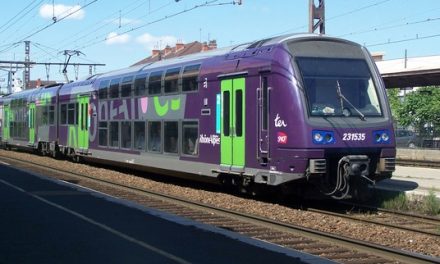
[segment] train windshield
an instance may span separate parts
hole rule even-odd
[[[312,116],[358,116],[363,119],[366,116],[381,116],[382,114],[377,92],[367,63],[361,59],[331,58],[301,57],[297,57],[296,59],[303,78],[309,111]]]

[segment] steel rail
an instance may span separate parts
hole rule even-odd
[[[82,179],[90,180],[102,184],[134,192],[163,200],[168,202],[177,203],[187,207],[210,212],[223,216],[244,221],[244,222],[251,223],[281,231],[303,236],[332,244],[336,244],[348,248],[394,261],[405,263],[440,263],[440,258],[437,258],[425,255],[388,247],[364,241],[354,239],[335,234],[315,230],[303,227],[297,225],[289,224],[257,216],[226,209],[188,200],[178,197],[117,183],[70,171],[57,168],[53,168],[41,165],[37,163],[16,158],[7,157],[0,155],[3,158],[21,163],[24,163],[41,169],[59,174],[65,174]]]

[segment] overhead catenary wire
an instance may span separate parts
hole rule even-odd
[[[89,36],[92,35],[93,38],[93,39],[87,41],[81,45],[76,45],[76,47],[74,48],[83,49],[84,46],[88,47],[88,43],[94,42],[98,39],[103,38],[103,40],[96,42],[98,43],[106,40],[105,37],[107,37],[110,32],[106,32],[102,34],[98,35],[93,35],[92,34],[112,23],[116,20],[114,18],[113,20],[109,22],[90,33],[85,35],[80,38],[73,41],[73,42],[77,42]],[[168,3],[163,5],[158,8],[153,10],[149,12],[149,15],[158,11],[172,4],[174,2],[170,2]],[[145,16],[141,16],[130,22],[123,25],[122,26],[121,28],[125,28],[130,25],[135,23],[135,21],[140,21],[139,19]],[[122,15],[125,15],[135,10],[131,10],[127,12]]]
[[[206,3],[196,5],[190,8],[187,8],[183,10],[163,17],[149,22],[139,26],[135,27],[132,28],[119,33],[113,36],[107,37],[106,38],[91,42],[91,43],[79,47],[79,49],[84,49],[102,42],[110,40],[119,36],[123,34],[126,34],[140,29],[151,25],[171,18],[175,17],[184,13],[186,13],[196,9],[204,7],[213,6],[212,4],[219,1],[220,0],[213,0],[209,1],[204,2]],[[228,2],[226,3],[232,4],[235,2]],[[218,3],[221,4],[223,3]]]
[[[440,37],[440,34],[437,34],[425,36],[419,36],[417,33],[416,37],[409,38],[392,41],[378,43],[366,45],[368,47],[373,47],[377,46],[393,44],[407,42],[412,41],[423,40],[433,38]]]
[[[27,36],[22,38],[20,41],[23,41],[28,39],[43,31],[52,26],[56,24],[69,17],[83,9],[98,1],[99,0],[92,0],[92,1],[79,8],[58,19],[52,23],[45,26],[41,28]]]
[[[70,44],[75,43],[80,41],[88,36],[90,36],[101,29],[116,22],[117,19],[114,18],[114,15],[119,14],[119,10],[122,10],[122,15],[126,15],[131,13],[137,10],[147,3],[142,0],[137,0],[127,5],[123,8],[121,8],[114,12],[102,18],[100,23],[96,25],[91,26],[91,29],[87,33],[80,35],[84,31],[79,31],[66,38],[62,40],[57,39],[57,42],[53,45],[61,45],[59,49],[55,49],[51,48],[57,53],[61,52],[64,48],[65,44],[63,43]],[[155,9],[150,11],[149,14],[156,12],[174,3],[174,0],[168,3],[161,6]],[[96,63],[96,62],[83,57],[79,57],[78,59],[89,62]],[[79,44],[72,48],[75,49],[80,49]],[[95,41],[98,36],[94,35],[93,41]],[[132,23],[127,23],[122,26],[125,26],[131,24]],[[105,33],[104,36],[108,36],[108,33]]]
[[[26,13],[21,15],[14,23],[9,26],[3,31],[1,32],[3,35],[0,41],[0,43],[5,43],[5,41],[9,41],[13,43],[18,42],[20,38],[17,37],[17,34],[23,31],[24,28],[28,28],[30,26],[35,26],[29,31],[31,32],[38,28],[34,25],[33,21],[35,21],[35,18],[38,14],[38,10],[37,12],[38,6],[45,0],[41,0],[29,9]],[[4,34],[9,34],[5,36]]]
[[[435,17],[437,18],[428,18],[416,21],[403,23],[401,24],[394,25],[381,27],[376,27],[366,30],[349,33],[343,34],[344,35],[339,35],[336,37],[344,37],[359,34],[374,32],[391,29],[413,25],[438,21],[440,20],[440,17]]]
[[[37,1],[35,0],[33,0],[33,1],[20,11],[14,16],[6,22],[1,26],[0,25],[0,29],[4,28],[4,29],[0,31],[0,34],[4,32],[10,28],[8,26],[15,24],[22,19],[33,10],[41,4],[44,0],[39,1],[38,3],[27,11],[25,11]],[[23,14],[21,13],[26,12]]]
[[[100,22],[94,24],[87,28],[88,30],[86,31],[82,29],[77,32],[72,34],[68,37],[62,40],[57,39],[56,44],[63,47],[65,43],[74,43],[79,41],[97,32],[103,28],[114,23],[115,19],[114,16],[120,12],[116,11],[100,19]],[[124,16],[132,12],[137,10],[147,3],[143,0],[138,0],[129,4],[125,7],[118,10],[124,11],[126,9],[139,2],[141,2],[140,4],[135,6],[127,11],[120,14]]]
[[[374,3],[358,8],[336,15],[332,17],[326,18],[326,22],[349,15],[362,11],[366,9],[378,6],[387,2],[391,1],[393,0],[381,0],[383,1],[378,1]],[[307,24],[293,28],[288,29],[284,31],[273,34],[269,36],[263,37],[266,38],[284,34],[291,32],[295,32],[298,30],[303,29],[308,27],[308,24]]]

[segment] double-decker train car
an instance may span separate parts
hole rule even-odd
[[[300,34],[275,37],[237,46],[138,66],[91,77],[87,80],[28,91],[3,98],[4,120],[9,121],[10,127],[3,129],[3,144],[7,146],[24,145],[54,156],[61,154],[77,159],[84,158],[104,162],[187,176],[197,179],[217,180],[225,184],[236,186],[245,191],[253,191],[262,186],[282,186],[289,190],[308,182],[320,186],[322,192],[334,198],[343,198],[376,181],[391,177],[395,162],[395,143],[391,115],[383,83],[374,62],[365,48],[350,41],[318,35]],[[20,113],[29,122],[19,136],[11,132]],[[19,108],[13,105],[14,100],[22,100]]]

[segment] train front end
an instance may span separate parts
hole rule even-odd
[[[297,39],[286,42],[286,46],[292,56],[291,60],[297,88],[298,99],[303,106],[303,124],[302,130],[304,142],[304,148],[308,150],[306,169],[307,181],[319,184],[323,193],[336,199],[341,199],[355,195],[361,197],[368,191],[367,186],[385,178],[390,178],[395,168],[395,145],[392,118],[383,82],[373,60],[366,49],[359,45],[348,41],[320,36],[320,37]]]

